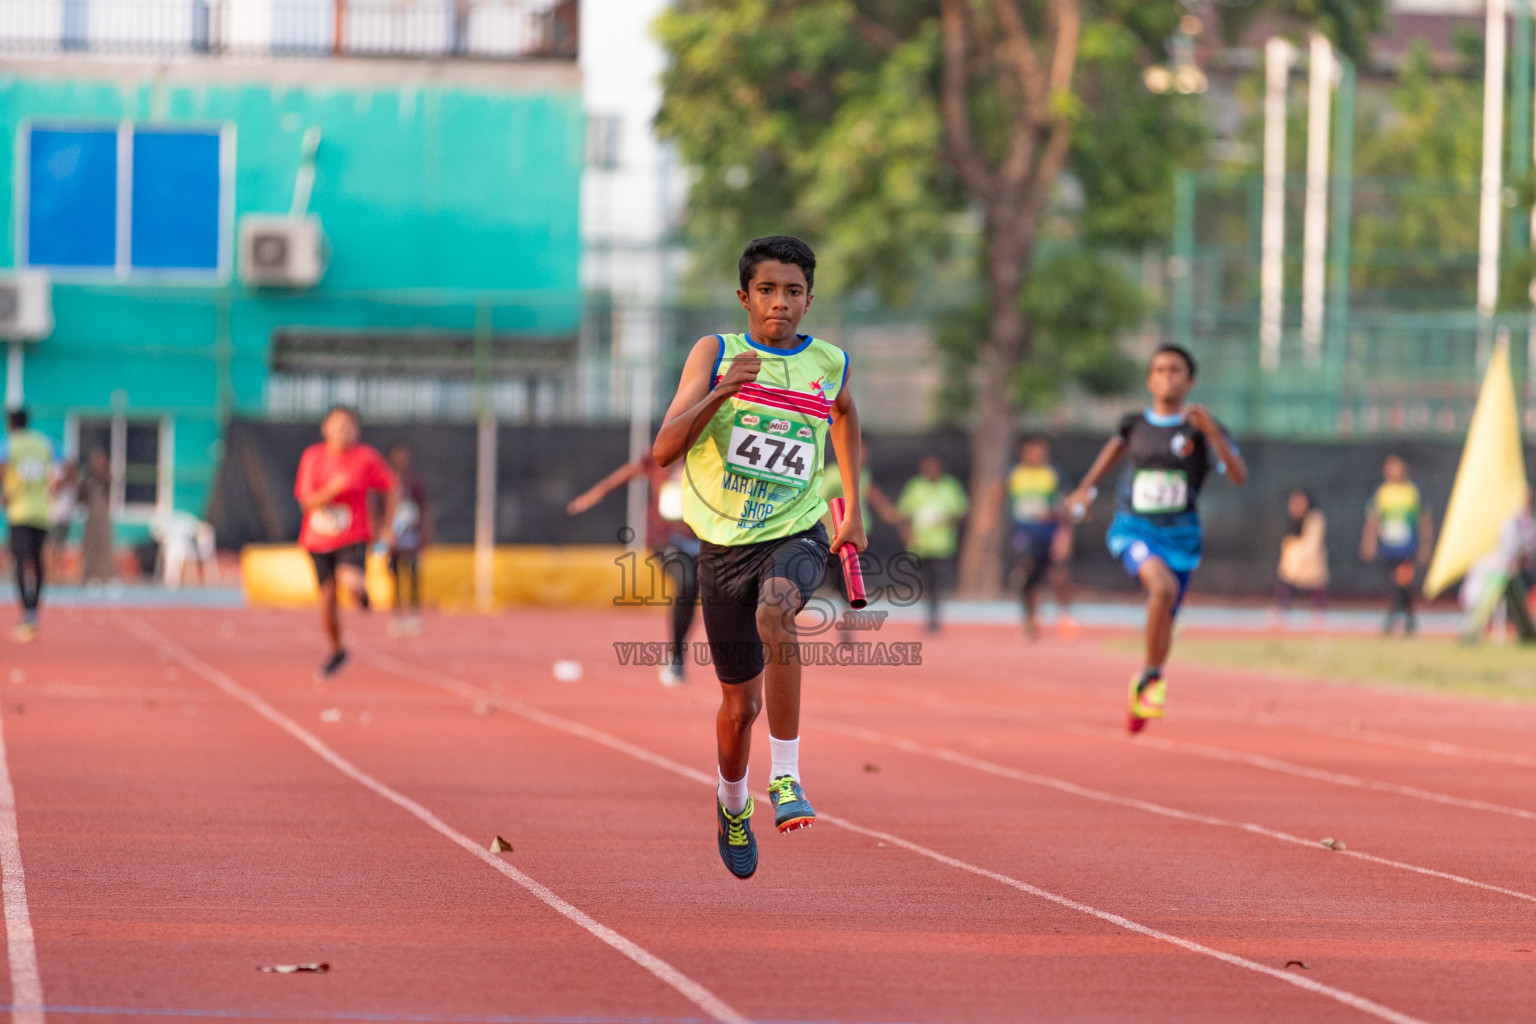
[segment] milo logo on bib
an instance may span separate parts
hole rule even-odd
[[[799,490],[806,487],[815,465],[815,443],[810,441],[788,437],[794,426],[789,420],[773,419],[764,426],[760,417],[752,413],[740,413],[735,419],[726,450],[726,467],[730,472],[743,477],[780,484]]]

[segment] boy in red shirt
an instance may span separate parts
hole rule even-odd
[[[359,442],[359,421],[354,409],[337,405],[326,415],[320,428],[324,441],[307,447],[300,461],[294,492],[304,513],[299,544],[311,554],[319,585],[322,626],[331,644],[331,654],[317,671],[317,679],[331,678],[345,666],[349,655],[341,644],[337,582],[346,587],[364,610],[369,609],[363,574],[368,544],[374,533],[368,506],[369,491],[382,492],[384,499],[379,539],[387,545],[392,541],[397,489],[396,478],[377,450]]]

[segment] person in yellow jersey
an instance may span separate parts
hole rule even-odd
[[[812,824],[816,816],[801,784],[799,762],[801,671],[795,616],[825,576],[829,553],[851,543],[858,552],[867,547],[858,472],[862,461],[858,416],[848,384],[849,357],[840,349],[797,330],[811,304],[816,260],[810,246],[791,236],[772,236],[751,241],[739,261],[739,301],[749,321],[746,333],[705,336],[693,346],[653,447],[654,457],[664,468],[684,458],[683,518],[701,540],[698,569],[703,618],[715,672],[723,688],[717,718],[717,846],[726,867],[739,879],[753,876],[759,853],[750,825],[754,807],[747,783],[751,728],[766,700],[771,748],[770,790],[777,829],[783,834]],[[849,513],[831,541],[820,520],[828,505],[818,494],[829,443],[835,452]]]
[[[1405,636],[1412,636],[1416,630],[1414,584],[1418,567],[1427,563],[1432,549],[1432,525],[1418,488],[1410,479],[1406,462],[1398,455],[1390,455],[1383,461],[1383,481],[1369,501],[1360,547],[1361,558],[1366,562],[1380,561],[1388,575],[1391,594],[1382,632],[1391,636],[1399,614],[1403,618]]]
[[[30,642],[38,635],[38,611],[44,580],[43,552],[51,521],[52,497],[66,479],[55,474],[57,450],[51,439],[29,427],[28,413],[23,407],[10,410],[8,417],[9,430],[0,448],[0,468],[16,583],[23,613],[15,632],[17,641]]]
[[[995,522],[999,510],[1005,506],[1012,526],[1012,550],[1017,563],[1026,637],[1032,641],[1037,638],[1038,588],[1049,579],[1053,586],[1057,608],[1056,630],[1065,639],[1073,639],[1079,631],[1070,609],[1070,589],[1066,561],[1071,551],[1072,533],[1070,518],[1064,514],[1063,500],[1068,490],[1062,472],[1052,463],[1049,443],[1042,437],[1030,437],[1020,445],[1020,460],[999,484],[982,510],[987,533]]]

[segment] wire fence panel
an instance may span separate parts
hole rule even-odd
[[[1266,369],[1261,364],[1259,311],[1261,180],[1257,175],[1196,174],[1185,210],[1182,251],[1176,251],[1166,331],[1170,339],[1190,347],[1201,361],[1200,395],[1235,429],[1247,435],[1323,439],[1391,436],[1452,437],[1466,432],[1487,358],[1500,337],[1508,340],[1529,428],[1536,429],[1531,403],[1536,394],[1536,336],[1527,293],[1532,263],[1525,245],[1512,238],[1502,256],[1504,305],[1497,317],[1481,318],[1475,312],[1477,260],[1477,182],[1394,178],[1356,178],[1347,205],[1333,201],[1329,217],[1349,216],[1348,244],[1327,252],[1328,289],[1321,337],[1307,345],[1301,322],[1303,178],[1291,175],[1285,194],[1284,302],[1278,367]]]
[[[3,0],[0,4],[0,52],[41,54],[79,52],[160,57],[194,54],[407,57],[461,56],[496,59],[573,58],[577,55],[578,0]]]

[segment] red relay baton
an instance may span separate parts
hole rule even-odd
[[[840,559],[850,607],[854,609],[863,609],[868,602],[857,550],[852,544],[845,544],[837,551]],[[840,530],[846,514],[846,500],[840,496],[828,500],[835,533]]]

